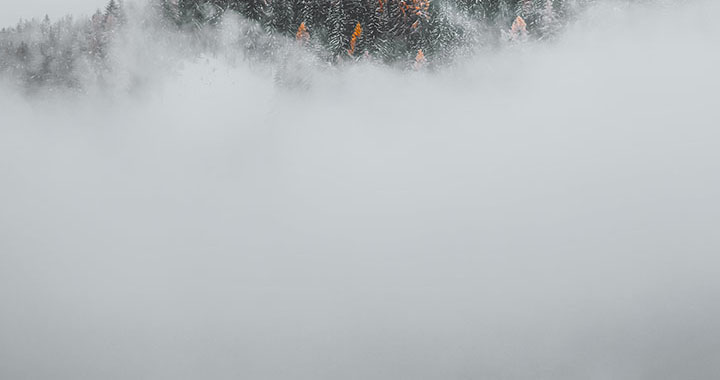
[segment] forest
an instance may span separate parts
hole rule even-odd
[[[141,6],[119,0],[110,0],[105,9],[96,11],[91,17],[78,19],[68,16],[54,21],[49,18],[21,20],[13,27],[0,29],[0,74],[30,89],[57,88],[82,89],[84,83],[101,83],[113,66],[110,54],[114,42],[130,22],[148,36],[171,33],[194,47],[207,50],[216,44],[217,35],[212,33],[229,14],[241,19],[245,26],[240,30],[236,47],[248,59],[263,61],[277,61],[277,55],[287,48],[289,40],[321,61],[333,65],[360,60],[370,60],[407,69],[431,69],[447,64],[460,56],[472,54],[478,47],[551,38],[564,26],[573,10],[581,6],[578,1],[556,0],[215,0],[154,0]]]

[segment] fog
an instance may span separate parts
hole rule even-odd
[[[276,84],[272,71],[223,54],[186,60],[170,71],[132,61],[140,53],[127,47],[117,53],[127,71],[148,73],[148,84],[134,92],[28,95],[8,84],[0,85],[0,378],[11,379],[710,379],[720,376],[720,201],[719,99],[720,30],[713,24],[720,7],[715,1],[689,1],[676,4],[601,3],[585,11],[557,40],[481,50],[475,56],[434,72],[396,70],[369,63],[305,70],[306,88],[287,89]]]
[[[102,0],[65,0],[61,1],[53,0],[25,0],[21,1],[13,0],[3,1],[2,8],[2,13],[0,13],[0,28],[9,26],[13,26],[21,19],[26,19],[34,17],[40,18],[46,15],[55,19],[69,14],[76,15],[85,15],[92,14],[96,9],[100,9],[104,7],[106,3]]]

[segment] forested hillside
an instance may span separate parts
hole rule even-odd
[[[215,22],[228,11],[235,11],[256,22],[267,32],[290,36],[315,46],[322,46],[327,58],[334,60],[341,58],[372,55],[387,62],[414,58],[421,49],[425,57],[445,58],[457,49],[478,39],[477,28],[471,27],[479,22],[487,26],[505,26],[509,29],[516,19],[515,34],[530,33],[539,38],[545,38],[559,27],[559,18],[564,13],[566,4],[561,0],[311,0],[162,0],[162,7],[167,18],[174,20],[176,24],[183,27],[196,28]]]
[[[121,34],[129,19],[147,35],[170,32],[192,39],[204,39],[204,46],[213,46],[212,35],[207,32],[218,28],[227,15],[236,15],[246,26],[239,31],[237,49],[254,59],[274,59],[287,41],[296,40],[295,44],[310,52],[320,60],[332,64],[368,59],[401,67],[417,69],[442,65],[481,46],[552,37],[561,27],[578,2],[562,0],[153,0],[147,5],[125,5],[122,1],[110,0],[104,10],[97,10],[91,17],[76,19],[70,16],[54,21],[49,18],[22,20],[15,26],[0,29],[0,72],[30,88],[49,86],[79,88],[88,81],[99,82],[112,66],[108,54],[117,35]]]

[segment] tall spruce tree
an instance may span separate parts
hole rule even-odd
[[[293,4],[291,1],[283,1],[275,0],[270,3],[272,19],[271,19],[270,23],[273,29],[281,34],[290,35],[297,26],[294,26],[295,14]]]
[[[328,34],[328,50],[333,60],[340,56],[341,52],[344,50],[345,42],[345,21],[346,17],[343,2],[342,0],[332,0],[330,4],[330,10],[327,22],[329,31]]]

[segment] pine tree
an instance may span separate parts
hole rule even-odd
[[[450,59],[457,48],[462,44],[463,40],[462,30],[459,27],[452,24],[448,17],[448,12],[447,8],[433,5],[432,12],[432,16],[428,24],[427,31],[424,31],[423,40],[424,53],[430,54],[434,61],[440,61]]]
[[[499,23],[504,24],[512,20],[517,16],[515,10],[516,7],[512,4],[510,0],[499,0],[497,4],[497,8],[493,18],[494,21]]]
[[[368,16],[368,21],[365,30],[365,40],[368,47],[367,51],[375,53],[377,50],[377,42],[382,32],[382,18],[384,11],[385,0],[373,0],[377,2],[374,8]]]
[[[345,14],[342,0],[332,0],[331,2],[329,15],[327,22],[329,31],[328,34],[328,50],[333,60],[339,57],[344,48],[344,34]]]
[[[295,9],[295,23],[299,25],[301,23],[305,23],[306,27],[314,28],[315,24],[315,17],[317,14],[316,1],[312,0],[296,0]]]
[[[390,0],[378,0],[374,16],[371,21],[371,31],[372,35],[368,39],[373,53],[376,54],[385,61],[389,61],[390,55],[392,37],[391,32],[390,5]]]
[[[120,5],[114,0],[110,0],[105,9],[104,18],[104,22],[107,29],[111,29],[115,27],[120,21]]]
[[[293,5],[290,1],[284,0],[275,0],[270,3],[272,18],[270,22],[272,28],[282,34],[290,34],[297,26],[293,24],[295,19]]]
[[[16,51],[16,55],[18,60],[21,64],[23,67],[30,62],[31,62],[32,53],[28,45],[25,41],[22,41],[19,45]]]
[[[249,19],[260,22],[263,25],[270,25],[270,19],[271,10],[269,0],[245,0],[241,1],[235,1],[228,4],[229,9],[240,11],[243,15]]]
[[[200,29],[205,25],[217,23],[220,20],[223,13],[223,3],[218,1],[198,0],[178,0],[177,4],[178,12],[178,24],[186,28],[195,29]]]
[[[559,28],[558,19],[553,0],[542,0],[543,2],[541,10],[539,12],[538,27],[538,31],[542,38],[546,38],[550,36],[556,32]]]
[[[515,15],[523,18],[524,19],[529,19],[534,15],[535,11],[534,0],[520,0],[516,2],[515,11]]]
[[[88,48],[91,58],[98,59],[103,57],[105,50],[103,38],[103,22],[104,16],[102,12],[98,9],[92,17],[91,20],[90,25],[87,31]]]

